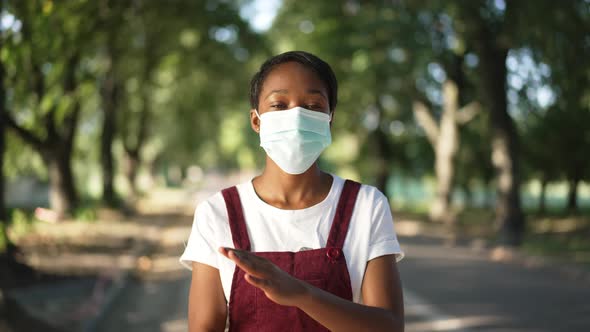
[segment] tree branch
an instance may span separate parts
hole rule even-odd
[[[434,118],[431,114],[427,106],[423,102],[419,101],[414,101],[413,106],[413,111],[415,115],[416,120],[420,126],[424,128],[426,134],[428,139],[431,143],[434,148],[439,137],[439,128]]]
[[[470,121],[481,112],[481,106],[478,101],[474,101],[464,106],[460,109],[458,111],[456,117],[457,122],[459,125],[463,125],[469,122]]]
[[[26,142],[30,144],[36,149],[40,151],[44,147],[44,142],[29,130],[26,129],[18,125],[8,114],[5,113],[0,115],[2,121],[10,128],[15,131],[18,136]]]
[[[74,138],[78,122],[80,111],[80,101],[75,99],[73,109],[70,113],[65,120],[65,135],[63,138],[64,142],[67,148],[70,153],[73,147]]]

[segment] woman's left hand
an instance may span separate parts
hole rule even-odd
[[[262,290],[269,299],[278,304],[289,306],[296,306],[308,291],[309,285],[301,280],[294,277],[278,267],[267,259],[258,256],[248,251],[220,247],[219,252],[224,256],[232,261],[245,272],[245,278],[248,283]]]

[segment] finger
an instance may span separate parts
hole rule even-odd
[[[240,260],[244,260],[243,256],[244,257],[247,257],[247,252],[227,247],[218,247],[218,252],[222,254],[225,257],[233,261],[237,260],[236,259]],[[230,252],[231,254],[233,252],[234,254],[230,256]]]
[[[247,273],[258,277],[263,278],[267,277],[266,271],[258,264],[250,259],[249,255],[245,255],[243,252],[239,252],[234,250],[230,250],[228,255],[231,260],[239,267]]]
[[[238,253],[238,256],[249,256],[258,257],[248,252],[250,251],[246,251],[228,247],[218,247],[218,252],[222,254],[224,257],[229,258],[229,252],[233,251]]]
[[[263,261],[264,259],[259,257],[252,253],[248,251],[226,248],[228,251],[228,256],[231,254],[238,259],[251,265],[259,265],[264,262]]]
[[[237,264],[241,267],[243,266],[249,269],[256,269],[256,266],[249,257],[245,254],[241,252],[234,250],[229,250],[228,257]]]
[[[241,257],[245,257],[250,255],[251,254],[247,251],[240,250],[232,248],[226,247],[219,247],[218,250],[218,252],[222,254],[225,257],[229,259],[232,259],[229,255],[230,252],[237,252],[238,259]]]
[[[245,274],[244,278],[247,282],[256,287],[259,288],[264,291],[267,291],[270,285],[269,281],[265,279],[259,278],[249,274]]]
[[[231,249],[229,250],[237,253],[238,258],[242,259],[243,261],[247,261],[260,267],[266,270],[270,270],[270,267],[274,264],[265,258],[257,255],[252,252],[243,250]]]
[[[242,269],[251,274],[261,277],[267,277],[269,274],[269,262],[264,258],[257,256],[249,251],[241,250],[236,249],[227,247],[219,247],[218,250],[223,256],[231,260]]]
[[[222,254],[224,257],[229,258],[228,254],[231,249],[232,248],[220,247],[218,248],[218,252]]]

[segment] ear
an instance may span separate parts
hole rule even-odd
[[[251,127],[256,133],[260,133],[260,120],[257,115],[255,110],[251,108],[250,113],[250,121]]]

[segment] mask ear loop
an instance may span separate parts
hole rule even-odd
[[[260,129],[261,119],[259,114],[257,110],[258,109],[253,110],[255,111],[255,113],[259,120],[258,130],[257,133],[260,133]]]

